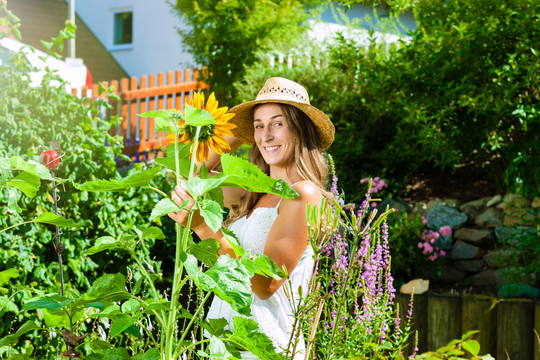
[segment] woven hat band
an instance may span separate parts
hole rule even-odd
[[[306,89],[300,85],[287,79],[279,78],[271,78],[266,82],[264,87],[260,91],[255,101],[262,100],[269,100],[276,99],[274,100],[294,101],[299,103],[310,104],[308,94]]]

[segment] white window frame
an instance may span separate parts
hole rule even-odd
[[[133,7],[125,7],[121,8],[110,9],[110,13],[111,24],[110,28],[111,32],[110,33],[110,44],[109,51],[114,51],[131,50],[133,49],[134,29],[135,29],[134,22],[134,14]],[[115,18],[117,14],[126,13],[129,12],[132,14],[132,42],[127,44],[115,44],[115,34],[116,36],[115,29]]]

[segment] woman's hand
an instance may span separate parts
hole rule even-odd
[[[168,216],[174,220],[181,225],[186,228],[189,216],[189,212],[192,208],[195,203],[195,201],[186,189],[180,184],[175,187],[171,194],[171,198],[176,204],[176,205],[180,206],[187,200],[189,201],[183,210],[178,211],[169,213]]]

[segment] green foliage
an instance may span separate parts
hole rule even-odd
[[[427,258],[423,255],[417,244],[421,241],[422,231],[427,228],[420,213],[397,212],[390,215],[388,220],[389,226],[389,245],[392,262],[392,272],[397,280],[404,280],[408,279],[424,266],[428,264]]]
[[[245,73],[245,67],[253,64],[256,59],[256,52],[268,49],[269,42],[280,40],[292,39],[298,32],[299,26],[308,16],[307,9],[323,1],[315,0],[281,0],[263,1],[243,0],[239,1],[211,0],[177,0],[173,7],[189,26],[189,30],[179,30],[182,41],[193,56],[196,63],[206,67],[208,71],[203,74],[203,79],[210,83],[213,90],[222,98],[227,98],[236,95],[232,85],[237,79],[242,79]]]
[[[498,290],[498,296],[501,298],[527,298],[535,300],[537,299],[540,293],[540,290],[533,287],[521,284],[512,283],[506,284],[501,286]]]
[[[11,279],[11,294],[2,287],[1,294],[8,294],[0,300],[0,333],[7,334],[10,328],[17,329],[28,317],[38,325],[50,317],[18,310],[26,300],[37,292],[60,292],[58,257],[51,242],[56,231],[55,226],[62,226],[61,241],[66,245],[63,254],[65,283],[68,291],[75,289],[84,292],[101,272],[130,272],[125,267],[131,263],[126,254],[109,251],[92,258],[82,253],[102,233],[118,236],[146,219],[158,197],[141,188],[131,188],[121,194],[80,191],[73,185],[94,179],[114,179],[121,183],[124,179],[118,172],[116,159],[122,155],[122,137],[111,135],[108,130],[119,124],[119,117],[106,122],[99,119],[96,114],[109,107],[108,98],[92,102],[67,93],[61,80],[53,71],[46,69],[42,83],[37,87],[31,87],[28,74],[33,70],[22,53],[13,53],[9,61],[0,65],[0,213],[0,247],[5,250],[0,253],[1,270],[15,268],[19,270],[19,275]],[[38,336],[33,330],[27,334],[32,341],[33,356],[44,358],[58,347],[61,337]],[[57,148],[62,157],[61,166],[52,173],[39,163],[39,146],[44,149]],[[2,24],[11,29],[17,28],[17,19],[9,14],[3,1],[0,8]],[[67,27],[51,43],[51,53],[62,40],[73,36],[74,27]],[[170,192],[171,188],[164,171],[151,181],[154,186],[157,182],[165,192]],[[59,216],[52,213],[53,200],[52,183],[53,178],[57,185]],[[149,257],[153,240],[142,242],[139,250]],[[159,270],[160,262],[154,262],[154,267]],[[59,81],[60,85],[55,86],[53,80]],[[17,345],[21,350],[27,345]],[[75,223],[83,226],[74,228]],[[170,260],[165,255],[162,260]]]
[[[356,113],[344,112],[338,121],[339,132],[346,128],[351,139],[339,143],[339,148],[350,148],[353,153],[382,153],[378,158],[371,158],[378,166],[394,176],[406,175],[418,169],[426,162],[435,166],[455,168],[459,164],[473,161],[479,164],[487,163],[499,185],[505,176],[508,185],[521,184],[525,193],[530,196],[538,192],[540,177],[538,172],[539,146],[538,97],[534,89],[539,80],[538,53],[539,6],[537,2],[528,0],[479,3],[457,0],[443,2],[423,1],[415,5],[414,12],[418,27],[412,34],[411,42],[391,51],[385,56],[371,48],[366,50],[351,41],[343,42],[334,54],[335,64],[358,80],[343,98],[345,104],[358,104]],[[363,146],[369,137],[380,141],[380,145],[373,148]],[[349,164],[350,168],[357,170],[356,163]]]
[[[450,360],[453,359],[457,360],[461,359],[484,360],[495,360],[491,355],[479,355],[480,351],[480,344],[475,340],[469,338],[478,331],[474,331],[470,331],[463,335],[461,339],[457,339],[450,341],[447,345],[440,348],[435,351],[432,351],[417,355],[414,359],[424,359],[441,360],[446,359]]]

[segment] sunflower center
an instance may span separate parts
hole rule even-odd
[[[208,139],[214,135],[215,124],[209,124],[209,125],[205,125],[201,127],[199,135],[199,141],[204,142],[202,141],[207,141]],[[186,125],[185,130],[189,136],[190,140],[194,140],[196,133],[197,128],[196,126]]]

